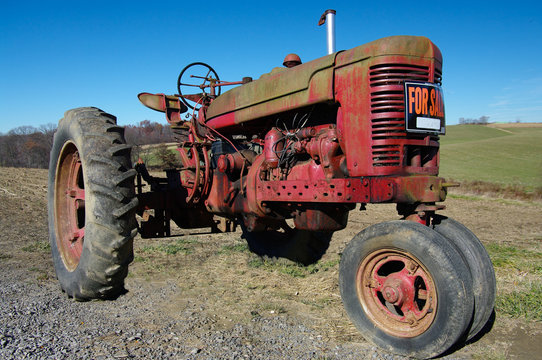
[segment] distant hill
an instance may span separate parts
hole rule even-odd
[[[537,188],[542,188],[542,124],[535,124],[522,123],[518,124],[492,124],[488,126],[480,125],[461,125],[447,126],[446,135],[441,137],[441,152],[440,175],[445,178],[460,181],[481,181],[506,185],[517,185],[530,190]]]

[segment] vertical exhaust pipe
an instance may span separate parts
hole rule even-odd
[[[322,15],[319,20],[318,25],[320,26],[326,23],[327,31],[327,49],[329,55],[335,52],[335,17],[336,11],[332,9],[327,9]]]

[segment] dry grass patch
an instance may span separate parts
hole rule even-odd
[[[246,243],[241,237],[241,232],[227,234],[211,234],[189,235],[166,239],[136,239],[135,261],[131,268],[131,276],[141,276],[149,281],[173,277],[181,290],[177,296],[185,301],[197,302],[201,304],[209,318],[216,319],[215,326],[227,328],[236,323],[246,323],[257,317],[287,316],[309,324],[320,331],[324,337],[344,340],[361,338],[344,313],[338,287],[338,266],[340,259],[339,252],[329,250],[320,261],[312,265],[304,266],[285,259],[262,258],[250,252]]]
[[[517,184],[508,184],[506,185],[482,181],[456,181],[450,178],[450,182],[460,183],[460,187],[449,189],[450,193],[454,195],[464,193],[481,196],[480,195],[496,198],[515,199],[529,201],[542,201],[542,187],[537,187],[533,189]]]

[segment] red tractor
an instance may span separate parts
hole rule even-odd
[[[129,263],[133,260],[133,240],[138,232],[144,237],[169,236],[170,220],[182,228],[210,227],[216,231],[230,231],[234,223],[240,225],[252,251],[262,255],[281,256],[306,264],[317,261],[326,250],[333,232],[346,227],[349,212],[359,205],[363,211],[367,203],[395,203],[403,219],[373,225],[359,232],[343,251],[340,264],[340,291],[348,316],[365,337],[390,352],[417,357],[433,357],[478,334],[492,316],[495,297],[495,276],[489,256],[476,236],[460,223],[438,214],[451,184],[439,177],[439,137],[445,133],[441,52],[430,40],[422,37],[399,36],[381,39],[346,51],[339,51],[301,65],[297,56],[287,56],[286,67],[274,69],[256,80],[246,78],[238,82],[222,82],[213,68],[203,63],[192,63],[183,69],[178,80],[178,95],[141,93],[138,99],[147,106],[164,113],[177,138],[181,162],[163,178],[152,177],[141,162],[132,167],[130,151],[115,117],[95,108],[82,108],[66,111],[55,136],[49,171],[49,229],[56,274],[65,293],[78,300],[115,297],[123,291]],[[150,185],[150,191],[142,192],[143,181]],[[223,86],[238,85],[222,93]]]

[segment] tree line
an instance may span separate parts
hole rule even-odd
[[[15,128],[4,134],[0,133],[0,167],[48,168],[49,162],[49,155],[53,145],[54,134],[56,130],[56,125],[52,124],[48,124],[37,127],[29,126],[22,126]],[[165,143],[174,141],[174,137],[169,125],[164,125],[146,120],[144,120],[135,125],[129,125],[125,127],[125,138],[127,143],[134,146],[133,154],[137,157],[142,150],[143,145]]]
[[[159,144],[163,144],[175,141],[173,133],[169,125],[165,125],[147,120],[145,120],[135,125],[129,125],[125,127],[125,138],[127,143],[133,146],[132,149],[132,158],[135,163],[138,159],[142,159],[145,163],[149,163],[153,157],[152,155],[153,149],[144,145]],[[161,162],[164,163],[163,159]]]
[[[489,120],[489,116],[482,116],[479,118],[462,118],[464,117],[459,118],[459,124],[464,125],[487,125]]]
[[[7,167],[47,168],[49,161],[49,154],[52,147],[54,133],[56,129],[56,125],[48,124],[37,128],[32,126],[21,126],[11,130],[6,134],[0,134],[0,166]]]

